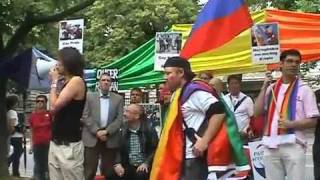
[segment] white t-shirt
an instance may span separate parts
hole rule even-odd
[[[13,110],[9,110],[8,112],[7,110],[7,120],[10,121],[14,120],[13,124],[15,125],[13,126],[17,126],[18,124],[18,116],[17,112]],[[23,137],[22,133],[15,132],[12,136],[11,134],[11,137]],[[9,122],[7,122],[11,125],[13,123]]]
[[[194,128],[197,132],[205,118],[206,114],[206,112],[209,108],[212,103],[218,102],[218,99],[211,94],[207,92],[203,91],[195,91],[189,98],[182,106],[181,108],[183,117],[186,123],[189,128]],[[186,159],[195,158],[195,157],[192,151],[192,143],[186,136],[186,150],[185,148],[186,154]]]
[[[248,96],[241,92],[240,92],[238,96],[232,96],[230,93],[225,96],[224,99],[226,102],[231,111],[233,111],[236,119],[237,124],[239,131],[240,132],[244,131],[247,126],[248,128],[250,121],[250,117],[252,117],[254,112],[254,105],[252,99]],[[234,106],[240,101],[244,98],[245,97],[246,97],[235,111],[234,110]]]

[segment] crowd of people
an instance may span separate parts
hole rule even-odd
[[[210,158],[215,150],[214,142],[225,127],[226,119],[231,111],[237,134],[244,147],[251,141],[259,138],[264,146],[264,163],[266,174],[266,179],[275,180],[281,180],[287,178],[291,180],[301,180],[305,178],[306,151],[307,143],[305,134],[303,130],[317,127],[314,148],[315,179],[320,180],[319,136],[320,126],[317,120],[320,116],[318,106],[319,101],[310,87],[298,77],[301,60],[301,54],[296,50],[292,49],[281,52],[280,63],[282,77],[276,80],[272,78],[271,74],[267,73],[259,94],[255,100],[241,91],[242,75],[231,75],[227,77],[228,93],[224,94],[226,89],[222,80],[214,77],[210,72],[200,73],[198,77],[193,73],[189,62],[181,57],[173,57],[168,59],[164,66],[164,78],[167,82],[160,86],[160,101],[163,112],[173,110],[169,104],[179,95],[177,114],[181,115],[179,123],[183,135],[182,144],[177,144],[183,149],[181,167],[173,172],[160,171],[163,177],[170,173],[182,180],[225,179],[226,169],[216,169],[208,168],[215,162]],[[114,92],[110,92],[111,78],[109,74],[105,73],[100,76],[98,92],[88,92],[83,77],[84,61],[82,56],[75,48],[63,48],[58,55],[58,64],[50,70],[51,85],[49,97],[49,109],[47,109],[48,98],[43,95],[37,96],[35,109],[29,117],[30,128],[32,133],[32,151],[34,155],[34,178],[38,180],[50,179],[55,180],[93,180],[97,173],[98,168],[106,180],[143,180],[152,179],[157,164],[153,164],[153,160],[159,153],[158,142],[164,140],[162,136],[158,137],[157,133],[151,124],[147,120],[147,115],[142,105],[143,99],[143,91],[139,88],[135,88],[130,91],[130,104],[124,108],[124,100],[122,96]],[[12,172],[13,176],[19,176],[19,160],[22,153],[22,135],[18,126],[18,117],[15,110],[18,100],[15,96],[8,96],[7,101],[7,112],[8,128],[11,133],[10,140],[14,150],[8,161],[12,166]],[[232,175],[241,178],[252,178],[249,168],[244,168]],[[63,84],[58,80],[64,77]]]

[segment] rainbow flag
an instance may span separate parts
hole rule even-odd
[[[181,111],[179,111],[180,101],[181,89],[175,90],[174,96],[167,113],[166,118],[165,124],[161,133],[160,139],[158,145],[154,158],[151,172],[150,176],[150,180],[178,180],[180,179],[184,150],[184,135],[182,127]]]
[[[151,180],[180,180],[184,156],[184,135],[182,125],[181,102],[186,101],[189,96],[194,92],[198,90],[206,91],[215,94],[214,90],[209,87],[206,83],[196,82],[192,82],[187,86],[182,95],[181,89],[176,90],[168,111],[157,149],[155,154],[150,177]],[[223,100],[222,101],[226,110],[226,116],[225,121],[217,134],[210,143],[208,147],[207,157],[208,171],[224,171],[235,166],[236,166],[239,171],[244,171],[250,169],[248,162],[243,150],[243,145],[241,140],[233,113],[229,110]]]
[[[193,26],[190,36],[186,42],[180,54],[184,58],[188,59],[198,54],[218,47],[226,43],[235,37],[243,31],[252,26],[252,20],[247,7],[245,0],[209,0],[202,10],[199,14],[195,23]]]
[[[268,114],[267,119],[267,127],[265,131],[265,135],[270,136],[271,134],[272,125],[273,117],[274,113],[280,113],[280,117],[291,121],[295,120],[297,96],[298,90],[298,86],[299,82],[298,78],[293,82],[291,83],[285,93],[283,102],[280,109],[277,109],[276,104],[276,103],[278,96],[282,83],[282,78],[281,78],[275,83],[276,84],[272,87],[275,95],[275,100],[273,96],[271,91],[269,94],[268,104],[268,111],[267,109]],[[294,133],[293,129],[290,129],[278,128],[278,134],[292,134]],[[279,111],[281,112],[276,112]]]

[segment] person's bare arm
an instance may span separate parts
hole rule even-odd
[[[263,114],[265,113],[264,106],[264,102],[265,96],[267,89],[270,84],[272,79],[271,72],[267,72],[266,75],[264,82],[262,86],[259,94],[254,104],[254,117],[258,117]]]
[[[198,156],[201,156],[207,148],[209,143],[215,136],[218,132],[219,131],[224,120],[225,114],[214,114],[210,117],[209,121],[208,126],[204,133],[203,137],[196,136],[197,140],[194,146],[194,154]]]
[[[7,122],[8,126],[8,130],[9,134],[13,134],[15,130],[15,122],[18,121],[16,118],[12,118],[8,119],[8,124]]]
[[[67,84],[63,89],[59,95],[58,97],[56,89],[56,87],[52,87],[50,91],[50,107],[51,111],[53,114],[55,113],[63,107],[69,102],[73,99],[75,99],[80,93],[84,93],[83,90],[85,85],[84,84],[83,80],[79,77],[74,77],[70,79],[70,80]]]

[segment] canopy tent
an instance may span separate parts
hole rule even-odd
[[[56,60],[50,57],[39,50],[35,48],[30,48],[16,56],[11,59],[4,61],[0,64],[0,76],[5,76],[9,78],[14,81],[22,87],[30,90],[49,91],[50,87],[50,82],[48,78],[48,74],[51,67],[55,65],[57,62]]]
[[[280,29],[280,44],[282,50],[291,48],[295,48],[301,51],[304,62],[308,61],[312,61],[320,59],[320,15],[307,13],[294,12],[272,9],[251,13],[254,23],[273,22],[278,22]],[[268,68],[264,65],[253,65],[251,62],[251,48],[250,29],[248,29],[226,44],[218,48],[198,55],[190,59],[191,64],[194,72],[205,71],[211,71],[216,75],[225,75],[239,73],[246,73],[264,71]],[[118,60],[110,64],[102,66],[99,68],[119,69],[120,73],[119,78],[119,89],[129,89],[133,87],[138,87],[151,85],[163,81],[163,73],[153,71],[155,52],[155,40],[152,39],[147,42],[129,54]],[[192,27],[190,24],[173,25],[171,30],[177,32],[181,32],[185,41],[188,36]],[[275,66],[268,66],[271,68]]]

